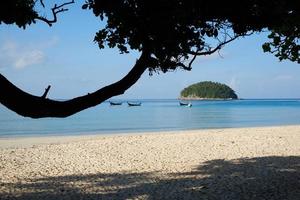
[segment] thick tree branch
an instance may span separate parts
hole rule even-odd
[[[67,5],[75,3],[74,0],[72,0],[72,1],[64,3],[60,5],[55,4],[53,8],[51,10],[53,15],[53,19],[51,20],[50,20],[45,17],[41,17],[41,16],[36,17],[36,19],[46,22],[49,26],[52,26],[52,24],[57,22],[57,15],[58,13],[67,11],[69,9],[63,8],[63,7]],[[40,1],[42,6],[45,7],[45,6],[42,0]]]
[[[9,109],[23,116],[34,118],[53,117],[66,117],[74,114],[85,109],[95,106],[112,97],[118,95],[122,94],[136,82],[147,68],[150,54],[144,50],[134,66],[128,74],[119,81],[107,86],[100,89],[93,93],[65,101],[58,101],[32,95],[25,92],[18,88],[10,82],[2,75],[0,73],[0,102]]]

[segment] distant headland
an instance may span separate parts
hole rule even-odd
[[[193,84],[185,88],[181,91],[179,99],[186,100],[225,100],[238,99],[238,97],[235,92],[234,90],[233,90],[228,86],[227,85],[215,82],[208,81],[205,81],[194,84]]]

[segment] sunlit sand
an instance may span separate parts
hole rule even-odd
[[[164,132],[133,135],[103,136],[45,137],[35,138],[1,139],[0,144],[0,199],[296,199],[300,199],[300,126],[283,126],[281,127],[242,128]]]

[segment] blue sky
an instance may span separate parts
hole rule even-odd
[[[48,84],[52,85],[49,95],[50,98],[70,98],[94,91],[123,77],[131,68],[140,54],[137,51],[122,55],[115,49],[108,49],[100,50],[93,41],[96,31],[103,27],[103,22],[93,16],[92,12],[81,9],[81,2],[70,6],[70,11],[59,14],[59,21],[50,28],[44,23],[40,22],[27,28],[26,30],[20,29],[13,25],[0,25],[0,72],[22,89],[35,95],[41,95]],[[155,74],[151,77],[146,72],[139,81],[123,95],[117,98],[174,98],[178,97],[180,90],[192,83],[208,80],[227,84],[232,87],[241,98],[300,98],[300,65],[287,61],[279,62],[276,57],[270,54],[263,53],[261,46],[267,38],[265,33],[240,39],[227,45],[220,53],[222,57],[217,54],[198,58],[194,63],[192,71],[178,70],[174,72]]]

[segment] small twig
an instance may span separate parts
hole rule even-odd
[[[188,53],[192,55],[200,56],[205,55],[209,55],[214,53],[219,50],[226,44],[238,38],[240,36],[238,35],[235,36],[228,40],[218,44],[214,49],[209,48],[209,50],[202,52],[197,52],[189,51]]]
[[[188,69],[191,70],[192,69],[192,65],[195,60],[197,56],[198,55],[194,55],[192,59],[191,60],[188,65]]]
[[[45,8],[45,4],[44,4],[43,0],[40,0],[40,4],[41,4],[43,8]]]
[[[218,51],[217,52],[219,56],[219,57],[223,59],[224,57],[221,55],[220,50]]]
[[[51,87],[51,85],[48,85],[47,89],[46,87],[44,94],[40,97],[43,98],[45,99]]]
[[[75,1],[73,0],[72,1],[64,3],[60,5],[55,4],[54,6],[51,10],[53,15],[53,19],[51,20],[50,20],[45,17],[43,17],[39,16],[35,18],[37,19],[45,22],[50,26],[52,26],[53,23],[57,22],[57,15],[58,13],[68,11],[68,9],[67,8],[63,8],[64,6],[75,3]],[[43,0],[41,0],[41,4],[43,5]]]

